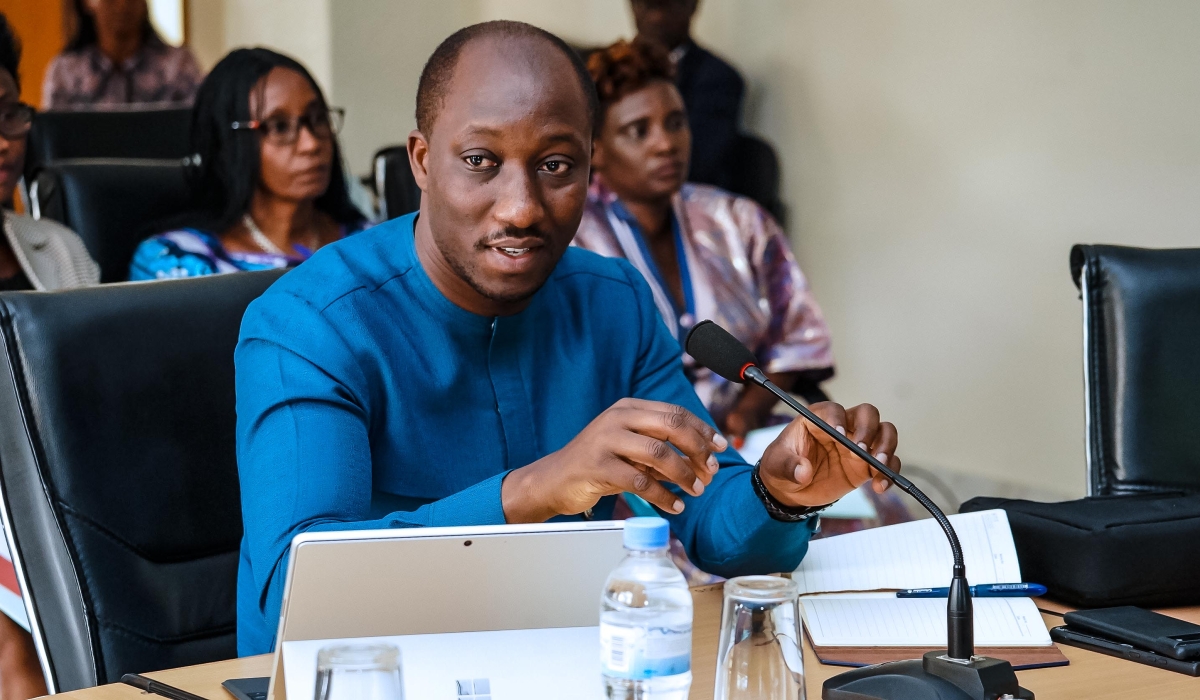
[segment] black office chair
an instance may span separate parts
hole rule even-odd
[[[1077,245],[1070,252],[1071,273],[1083,299],[1088,490],[1090,496],[1175,490],[1200,491],[1200,454],[1194,442],[1200,418],[1200,249],[1146,249],[1101,245]]]
[[[780,164],[775,151],[769,143],[755,136],[743,133],[739,135],[727,158],[727,179],[730,191],[753,199],[766,209],[782,226],[785,222],[786,209],[780,196]]]
[[[0,294],[0,416],[0,487],[6,532],[50,692],[61,692],[117,681],[123,675],[236,657],[236,577],[242,528],[236,458],[233,354],[244,309],[283,273],[267,271],[191,279],[104,286],[68,291]]]
[[[50,111],[36,114],[28,140],[25,174],[30,183],[40,167],[54,161],[84,158],[182,159],[189,154],[191,109],[158,109],[152,110],[87,111],[75,112]]]
[[[383,148],[374,155],[373,162],[373,182],[378,201],[380,220],[388,220],[419,210],[421,192],[413,176],[408,158],[407,148],[401,145]]]
[[[153,232],[149,227],[165,218],[179,214],[188,206],[190,196],[181,161],[122,160],[118,159],[82,159],[56,162],[43,166],[31,186],[32,213],[35,218],[44,217],[61,222],[79,234],[88,250],[101,268],[101,283],[128,280],[129,266],[137,245]]]

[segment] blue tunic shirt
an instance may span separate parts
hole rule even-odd
[[[636,397],[679,404],[711,421],[682,371],[680,348],[660,319],[644,279],[630,264],[571,247],[526,309],[512,317],[481,317],[456,306],[440,293],[421,266],[414,249],[413,214],[329,245],[284,277],[247,308],[236,353],[237,443],[244,523],[238,586],[238,645],[241,656],[271,651],[280,613],[289,544],[296,534],[312,531],[504,524],[500,485],[506,473],[562,448],[598,415],[622,397]],[[731,449],[718,456],[723,467],[698,499],[672,486],[686,504],[683,514],[666,516],[694,562],[704,570],[726,576],[794,569],[807,549],[812,524],[772,521],[751,489],[748,465]],[[595,507],[596,518],[610,517],[615,499],[608,496]]]

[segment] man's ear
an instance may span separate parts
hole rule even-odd
[[[424,193],[428,179],[429,146],[425,136],[418,130],[414,130],[408,135],[407,147],[411,169],[418,186]]]

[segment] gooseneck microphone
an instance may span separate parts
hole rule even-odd
[[[830,425],[773,383],[757,365],[753,353],[727,331],[709,319],[693,327],[684,341],[685,349],[697,362],[728,381],[740,384],[750,382],[763,387],[919,502],[936,520],[948,539],[953,557],[953,570],[947,606],[948,640],[946,652],[930,652],[922,659],[881,664],[844,673],[826,681],[823,694],[825,700],[880,698],[914,700],[922,698],[974,698],[978,700],[994,700],[998,698],[1034,698],[1033,694],[1019,686],[1009,662],[974,655],[972,603],[960,541],[952,525],[942,510],[917,487]],[[914,693],[913,680],[921,682],[928,694]]]
[[[973,656],[973,615],[960,541],[944,512],[918,488],[909,481],[876,459],[848,437],[839,432],[769,380],[756,364],[756,359],[749,349],[724,329],[710,320],[705,320],[693,327],[685,340],[686,351],[700,364],[727,380],[739,384],[749,381],[765,388],[868,464],[886,476],[902,490],[910,495],[932,514],[947,536],[953,554],[953,579],[951,583],[948,610],[948,654],[950,658],[968,660]]]

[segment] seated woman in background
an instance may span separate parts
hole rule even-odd
[[[230,272],[293,267],[321,247],[364,227],[364,217],[350,202],[336,137],[341,120],[341,110],[330,109],[309,72],[295,60],[268,49],[236,49],[219,62],[201,85],[193,111],[191,141],[194,153],[189,172],[195,210],[181,218],[176,228],[142,242],[134,255],[130,280],[164,279]]]
[[[75,0],[76,31],[65,50],[53,59],[46,72],[43,89],[43,108],[50,110],[73,110],[119,108],[135,106],[189,106],[203,75],[189,49],[167,45],[156,32],[150,22],[146,0]]]
[[[19,101],[18,65],[20,56],[20,47],[4,15],[0,13],[0,202],[4,202],[3,219],[3,235],[0,239],[0,291],[23,290],[50,290],[96,284],[99,280],[99,269],[76,234],[56,222],[46,219],[35,220],[28,216],[15,214],[10,208],[16,186],[23,171],[28,134],[32,126],[33,108]]]
[[[829,331],[779,225],[756,202],[710,186],[685,183],[691,138],[683,101],[673,81],[671,63],[665,51],[642,41],[622,41],[590,55],[588,66],[601,100],[601,119],[594,144],[593,181],[575,244],[607,256],[627,258],[646,278],[665,323],[681,342],[692,325],[703,319],[714,319],[755,352],[761,366],[778,386],[791,391],[801,379],[814,383],[832,376],[834,367]],[[759,387],[734,385],[684,359],[700,398],[725,433],[737,439],[765,423],[777,399]]]
[[[4,15],[0,12],[0,200],[5,206],[1,213],[3,234],[0,238],[0,291],[25,290],[50,290],[96,284],[99,280],[99,269],[89,256],[81,240],[73,232],[50,220],[35,220],[9,210],[17,183],[23,171],[27,136],[32,124],[33,109],[19,101],[19,70],[20,47]],[[46,688],[31,634],[6,615],[0,613],[0,700],[24,700],[46,694]],[[0,533],[0,569],[7,569],[6,580],[16,580],[6,544]]]

